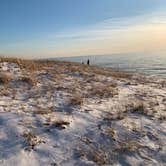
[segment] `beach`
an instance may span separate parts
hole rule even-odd
[[[117,166],[120,165],[162,165],[166,165],[166,79],[158,76],[146,76],[142,74],[118,71],[111,69],[72,62],[39,60],[27,60],[2,58],[0,61],[0,165],[5,166],[23,166],[38,166],[42,165],[55,166],[74,166],[80,165],[84,166],[109,165]]]

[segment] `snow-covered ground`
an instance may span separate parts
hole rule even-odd
[[[132,75],[94,67],[73,63],[64,63],[58,62],[45,65],[40,65],[40,68],[33,71],[22,68],[15,63],[7,62],[1,62],[0,65],[0,166],[7,166],[82,166],[105,165],[122,165],[126,166],[133,165],[150,165],[166,165],[166,80],[155,77],[149,77],[137,74]]]

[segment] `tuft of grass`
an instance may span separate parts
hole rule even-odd
[[[92,87],[89,91],[89,95],[91,96],[103,98],[104,96],[104,98],[111,97],[112,97],[118,94],[117,89],[113,87],[105,85],[106,86],[98,86]]]
[[[27,145],[26,150],[30,150],[29,151],[34,149],[35,146],[41,143],[44,143],[44,141],[43,141],[37,136],[33,133],[31,132],[25,132],[23,135],[24,138]]]
[[[47,122],[42,125],[47,126],[53,128],[55,127],[61,129],[65,129],[67,125],[68,127],[70,124],[70,122],[64,120],[58,119],[56,120]]]
[[[10,96],[11,94],[11,92],[6,86],[1,89],[0,90],[0,95],[3,96]]]
[[[116,78],[120,78],[131,79],[132,78],[132,74],[130,73],[119,71],[117,71],[109,69],[94,67],[91,69],[93,73],[100,75],[108,76]]]
[[[44,109],[40,108],[39,108],[33,112],[35,113],[33,114],[39,114],[43,115],[52,113],[53,112],[53,108]]]
[[[108,128],[106,131],[106,135],[110,136],[114,142],[115,141],[117,140],[117,131],[112,127]]]
[[[108,152],[99,144],[96,145],[92,142],[88,140],[81,140],[83,141],[85,146],[79,147],[77,149],[77,153],[78,153],[80,157],[84,157],[89,160],[92,161],[98,165],[104,165],[109,164],[111,163],[110,158],[110,156]]]
[[[22,76],[20,77],[19,77],[17,81],[23,82],[28,84],[32,86],[36,85],[36,79],[32,76]]]
[[[57,121],[53,121],[52,124],[53,125],[57,127],[69,126],[67,125],[71,124],[67,121],[61,120],[55,120]]]
[[[10,75],[2,73],[0,73],[0,84],[6,84],[13,79],[12,78]]]
[[[145,109],[144,104],[143,102],[139,101],[135,103],[134,102],[132,107],[130,111],[130,112],[135,113],[135,112],[138,113],[142,113],[143,114]]]
[[[109,138],[113,139],[110,137],[114,136],[113,140],[114,142],[106,145],[101,142],[95,142],[91,139],[87,138],[81,138],[82,144],[76,150],[76,151],[81,158],[85,158],[90,161],[92,161],[98,165],[102,166],[103,165],[112,165],[118,162],[119,158],[125,154],[127,152],[135,152],[141,148],[143,147],[137,142],[133,140],[127,139],[124,142],[120,141],[116,135],[116,131],[113,129],[111,129],[110,134],[108,138]],[[107,134],[109,134],[108,132]]]
[[[159,120],[164,121],[166,120],[166,114],[162,114],[164,115],[160,114],[159,119]]]
[[[39,65],[35,61],[31,60],[24,59],[18,58],[8,58],[2,57],[4,58],[0,58],[0,62],[17,63],[16,64],[22,69],[23,69],[33,72],[37,70]]]
[[[131,140],[129,140],[125,142],[119,142],[117,146],[114,150],[114,151],[118,151],[120,153],[124,153],[128,151],[129,152],[134,152],[140,148],[141,148],[141,146],[138,142]]]
[[[129,112],[134,113],[141,114],[142,115],[151,117],[155,115],[152,113],[156,113],[155,112],[151,113],[150,110],[149,112],[147,108],[146,110],[146,106],[144,102],[139,100],[133,103],[133,104],[128,107],[130,108],[126,108]]]
[[[109,121],[117,120],[121,120],[125,118],[125,114],[122,112],[118,111],[116,114],[108,113],[106,117],[104,117],[104,120]]]
[[[75,106],[81,106],[83,103],[83,97],[80,95],[75,94],[71,99],[70,98],[69,104]]]

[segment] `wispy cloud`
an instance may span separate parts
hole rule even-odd
[[[166,12],[160,12],[162,11],[149,14],[123,18],[109,19],[99,22],[94,25],[90,25],[86,27],[82,28],[82,27],[74,29],[67,30],[54,34],[55,33],[48,34],[37,39],[34,39],[30,41],[22,41],[8,44],[8,46],[4,48],[4,52],[11,52],[16,53],[25,54],[46,55],[51,55],[49,56],[57,55],[61,56],[66,55],[92,54],[96,54],[118,52],[140,51],[147,50],[161,49],[166,41],[166,33],[164,29],[166,28]]]

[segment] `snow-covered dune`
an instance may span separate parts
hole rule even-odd
[[[32,68],[30,62],[14,61],[12,62],[7,60],[0,62],[0,165],[5,166],[75,166],[112,165],[166,165],[166,80],[156,77],[125,73],[97,67],[68,62],[43,62],[38,61],[34,62]]]

